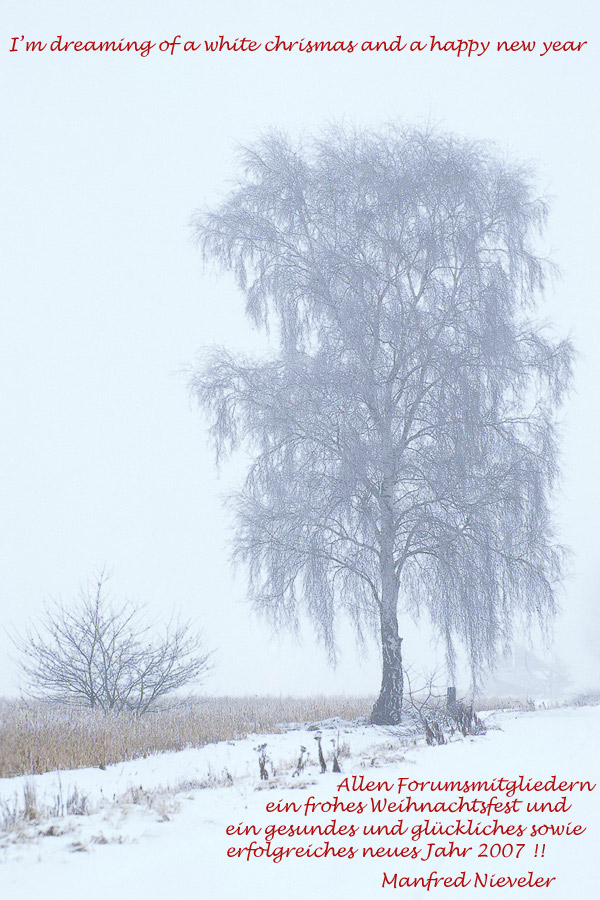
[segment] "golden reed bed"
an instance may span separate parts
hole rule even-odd
[[[127,713],[106,714],[50,704],[0,700],[0,777],[90,766],[100,766],[162,752],[201,746],[208,743],[239,738],[254,733],[276,733],[286,724],[318,721],[335,716],[350,720],[369,715],[373,700],[364,698],[334,697],[221,697],[194,700],[182,706],[153,712],[140,717]]]

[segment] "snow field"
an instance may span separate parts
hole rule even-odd
[[[114,895],[150,900],[169,894],[183,900],[205,896],[262,898],[327,898],[340,892],[351,898],[369,896],[380,891],[384,875],[411,878],[433,874],[457,879],[462,872],[509,876],[556,877],[543,895],[555,900],[573,894],[585,900],[598,897],[595,857],[600,821],[597,791],[569,794],[570,810],[564,814],[532,813],[503,816],[507,822],[579,823],[587,829],[580,836],[525,838],[520,858],[478,858],[481,843],[516,844],[517,838],[454,838],[455,847],[473,846],[467,857],[426,856],[429,844],[448,846],[451,838],[426,836],[419,844],[423,858],[362,858],[362,847],[416,847],[409,835],[388,837],[330,835],[299,838],[282,833],[273,835],[271,847],[355,846],[356,857],[274,858],[263,853],[257,859],[251,851],[228,859],[228,848],[265,847],[266,827],[317,824],[325,828],[336,818],[337,826],[395,824],[401,817],[410,826],[429,817],[425,814],[338,814],[334,812],[289,813],[267,812],[294,803],[302,809],[311,796],[311,806],[332,801],[342,780],[354,774],[392,783],[402,776],[417,780],[491,779],[517,776],[596,781],[599,774],[600,707],[493,714],[488,721],[499,725],[485,735],[435,747],[416,746],[406,735],[403,744],[393,729],[354,726],[339,722],[321,730],[323,747],[329,757],[330,740],[347,745],[349,755],[342,758],[343,775],[319,772],[314,731],[305,728],[142,759],[109,767],[0,780],[0,802],[8,804],[27,787],[34,789],[38,805],[52,805],[59,789],[64,797],[85,796],[91,814],[27,823],[18,840],[4,839],[0,869],[0,896],[54,900],[79,897],[83,883],[88,900]],[[264,783],[259,779],[257,750],[262,742],[277,774]],[[297,777],[292,776],[302,744],[310,751],[311,761]],[[370,801],[370,792],[339,792],[340,800]],[[445,887],[411,888],[410,897],[420,898]],[[457,820],[454,814],[433,814],[428,818],[445,823]],[[414,800],[444,799],[422,792]],[[243,836],[244,827],[251,825],[260,833]],[[559,796],[537,795],[532,799],[557,801]],[[472,883],[461,890],[477,892]]]

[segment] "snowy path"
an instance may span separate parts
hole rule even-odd
[[[70,900],[84,896],[88,900],[151,900],[168,896],[183,900],[248,896],[252,900],[332,898],[339,893],[350,900],[380,895],[383,871],[411,877],[427,875],[432,871],[455,877],[463,870],[522,876],[533,870],[535,877],[557,877],[551,886],[540,890],[550,900],[568,897],[597,900],[600,890],[596,869],[600,834],[600,787],[591,793],[572,794],[570,812],[550,819],[555,823],[578,822],[588,827],[582,836],[545,838],[546,857],[534,860],[529,839],[527,860],[439,860],[435,861],[339,859],[286,860],[277,864],[267,859],[247,861],[227,858],[226,853],[233,840],[245,844],[249,839],[226,837],[225,828],[229,823],[307,822],[300,817],[270,816],[264,812],[265,803],[282,800],[304,802],[311,794],[322,801],[333,796],[342,777],[356,773],[380,780],[396,781],[403,774],[415,779],[486,779],[523,775],[544,780],[555,774],[562,779],[600,781],[600,707],[496,716],[502,730],[491,730],[484,736],[440,747],[406,750],[395,764],[385,760],[397,752],[393,739],[382,729],[377,732],[374,749],[373,730],[361,729],[341,737],[351,745],[352,760],[344,760],[344,775],[305,773],[311,785],[289,789],[278,783],[270,790],[257,790],[255,739],[118,765],[105,772],[95,769],[61,775],[62,788],[71,780],[93,796],[110,796],[136,784],[149,788],[205,775],[208,765],[217,776],[226,767],[233,777],[234,786],[188,791],[178,795],[179,811],[173,811],[173,800],[167,795],[150,810],[122,803],[90,816],[69,818],[76,830],[59,837],[40,837],[33,842],[8,846],[0,859],[0,897],[12,900]],[[294,732],[265,738],[271,758],[293,760],[302,741],[314,748],[314,734]],[[10,797],[20,785],[20,779],[0,780],[0,797]],[[445,893],[441,885],[428,892],[422,887],[407,889],[412,899]],[[38,791],[53,792],[52,774],[38,777]],[[389,846],[409,839],[389,838],[380,840]],[[482,893],[472,885],[464,889],[469,896]],[[436,820],[451,821],[456,817],[432,814]],[[364,768],[374,756],[379,767]],[[311,819],[326,824],[332,815]],[[499,886],[492,897],[512,889]],[[476,848],[483,838],[471,839]],[[377,821],[398,821],[394,816]],[[342,814],[337,821],[351,821]]]

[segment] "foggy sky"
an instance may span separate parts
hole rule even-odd
[[[69,598],[98,565],[114,569],[113,592],[147,603],[153,615],[177,607],[200,621],[219,662],[207,689],[212,693],[376,693],[379,679],[377,648],[361,662],[349,633],[342,633],[342,665],[332,674],[307,625],[302,648],[289,639],[274,642],[244,602],[244,575],[233,576],[228,563],[227,524],[219,498],[244,470],[240,462],[217,479],[201,415],[190,406],[183,371],[201,347],[216,343],[247,351],[265,345],[243,316],[243,301],[230,280],[204,271],[187,222],[197,207],[217,201],[235,172],[235,142],[249,142],[272,125],[294,132],[317,128],[335,118],[372,126],[396,117],[495,142],[518,158],[535,161],[553,208],[547,235],[548,246],[563,272],[537,316],[554,320],[559,333],[572,335],[579,352],[575,389],[563,413],[563,485],[556,504],[560,538],[573,548],[572,574],[563,598],[564,613],[556,628],[558,652],[572,664],[580,682],[594,677],[590,634],[600,638],[598,603],[600,482],[596,470],[600,381],[600,318],[596,270],[600,230],[598,224],[598,12],[586,2],[433,2],[318,3],[223,3],[219,10],[200,2],[102,4],[5,0],[2,36],[3,98],[3,281],[0,336],[1,507],[0,526],[0,624],[20,629],[49,596]],[[446,54],[277,54],[109,56],[7,53],[11,37],[89,39],[251,36],[263,41],[277,34],[317,39],[392,39],[400,32],[410,38],[588,40],[582,53],[501,56],[491,52],[470,60]],[[426,622],[411,627],[403,619],[404,649],[410,664],[434,659]],[[0,630],[0,694],[16,690],[8,637]]]

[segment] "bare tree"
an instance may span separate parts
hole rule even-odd
[[[206,351],[192,379],[192,389],[211,420],[211,433],[219,457],[246,441],[255,454],[243,489],[234,497],[236,555],[249,566],[251,597],[274,626],[296,626],[298,605],[306,606],[333,657],[336,613],[345,609],[358,628],[375,623],[381,638],[383,669],[381,690],[371,721],[396,724],[401,716],[403,680],[398,608],[414,618],[426,615],[445,642],[449,667],[454,667],[457,642],[465,646],[475,674],[493,658],[499,644],[509,643],[514,623],[549,622],[556,609],[555,591],[560,578],[561,551],[554,541],[549,502],[556,475],[555,411],[570,380],[572,348],[529,319],[546,283],[549,266],[533,249],[548,212],[528,168],[502,159],[490,146],[428,131],[392,126],[374,133],[334,127],[320,137],[295,144],[280,133],[269,133],[255,146],[241,151],[241,177],[219,209],[198,214],[193,222],[204,256],[236,274],[251,322],[274,332],[275,354],[264,360],[241,359],[222,349]]]
[[[49,603],[39,624],[29,626],[24,636],[16,636],[13,641],[19,651],[19,664],[29,694],[37,698],[82,705],[101,710],[127,710],[142,714],[155,707],[165,696],[182,687],[203,679],[210,666],[210,654],[204,650],[202,640],[189,623],[171,620],[160,635],[145,619],[139,606],[127,601],[117,602],[112,599],[107,588],[107,576],[103,571],[94,582],[89,582],[70,606],[59,602]]]

